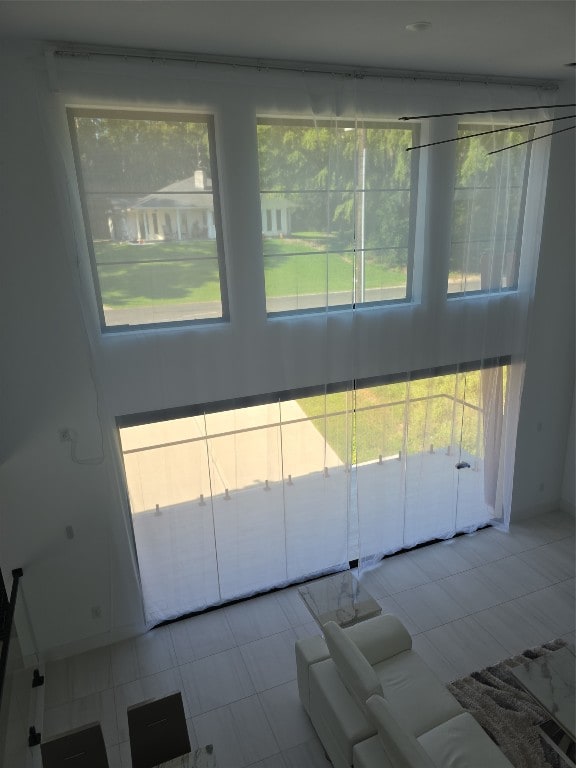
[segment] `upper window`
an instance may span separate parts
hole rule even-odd
[[[475,292],[490,292],[513,289],[517,286],[524,212],[531,143],[498,152],[503,148],[526,141],[532,137],[531,129],[500,126],[460,124],[457,136],[463,137],[490,131],[494,132],[458,141],[456,181],[454,193],[450,264],[448,294],[465,294]]]
[[[72,109],[69,114],[85,220],[103,328],[114,329],[221,318],[227,314],[224,268],[222,257],[212,122],[210,116],[199,116]]]
[[[412,164],[417,161],[405,149],[412,145],[416,129],[381,123],[326,120],[260,118],[258,122],[258,143],[263,245],[267,309],[269,313],[343,306],[410,298],[413,218],[411,209],[415,194]]]

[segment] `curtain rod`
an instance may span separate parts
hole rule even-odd
[[[106,46],[86,46],[79,44],[62,42],[54,44],[53,55],[57,57],[79,57],[83,58],[102,57],[141,60],[157,63],[171,62],[223,66],[261,70],[338,76],[353,79],[382,79],[387,78],[476,83],[498,85],[509,85],[534,87],[550,90],[558,90],[558,83],[548,80],[532,80],[527,78],[435,72],[358,66],[312,62],[302,62],[278,59],[267,59],[148,49],[125,48]]]
[[[491,109],[461,112],[440,113],[411,116],[402,116],[397,119],[400,121],[406,121],[424,119],[443,117],[464,116],[473,115],[499,113],[504,112],[533,110],[540,109],[551,109],[569,107],[576,107],[575,103],[569,104],[534,105],[529,106]]]

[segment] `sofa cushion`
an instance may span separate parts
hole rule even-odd
[[[411,734],[401,725],[393,714],[389,705],[382,696],[373,696],[368,699],[367,704],[369,716],[377,729],[379,738],[388,759],[396,768],[435,768],[435,766],[415,737]]]
[[[376,665],[373,668],[382,687],[383,694],[397,718],[408,732],[417,737],[464,711],[456,699],[415,651],[406,651]]]
[[[418,740],[420,744],[439,768],[512,768],[512,765],[505,755],[486,733],[470,713],[464,712],[421,736]]]
[[[386,659],[412,648],[412,638],[400,620],[391,614],[384,614],[361,622],[344,630],[346,635],[355,643],[372,666]]]
[[[334,622],[329,622],[323,627],[326,642],[332,659],[336,666],[344,684],[359,705],[363,708],[367,699],[374,694],[382,694],[382,688],[374,670],[366,658],[349,636]]]

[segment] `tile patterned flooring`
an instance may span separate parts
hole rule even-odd
[[[294,649],[295,639],[319,632],[294,586],[153,630],[144,636],[46,665],[44,738],[96,720],[101,720],[111,768],[130,767],[126,707],[143,700],[182,690],[192,747],[213,742],[219,768],[329,768],[323,752],[298,698]],[[362,576],[362,582],[386,612],[397,614],[412,634],[415,648],[446,683],[532,646],[560,636],[575,640],[575,518],[555,513],[514,524],[508,534],[489,529],[390,557]]]

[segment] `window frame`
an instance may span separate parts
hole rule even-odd
[[[412,152],[410,159],[409,211],[406,272],[406,294],[403,298],[385,299],[370,301],[354,301],[346,304],[332,305],[325,304],[317,307],[271,311],[266,308],[266,315],[269,320],[328,312],[348,311],[350,309],[366,309],[413,303],[414,271],[419,190],[421,159],[418,152]],[[255,118],[256,124],[256,140],[258,125],[306,126],[331,127],[337,122],[339,127],[348,128],[382,128],[394,130],[410,131],[412,135],[412,146],[416,146],[420,141],[422,125],[417,121],[398,125],[398,118],[369,117],[363,118],[329,116],[320,118],[315,118],[309,115],[297,115],[293,113],[282,116],[270,114],[256,110]],[[262,205],[262,194],[271,190],[262,190],[259,182],[258,186],[261,207]],[[264,270],[264,280],[266,272],[264,248],[261,239]],[[268,298],[265,290],[265,304]]]
[[[218,172],[216,140],[215,117],[214,113],[205,113],[181,111],[173,111],[169,109],[140,109],[134,110],[123,107],[88,107],[65,104],[65,110],[74,163],[74,171],[78,189],[90,266],[92,283],[97,305],[101,334],[186,327],[211,324],[228,323],[230,318],[223,231],[223,225]],[[106,320],[87,202],[87,197],[81,165],[81,154],[75,122],[76,117],[145,120],[163,122],[182,122],[201,123],[206,124],[212,186],[213,213],[222,312],[220,317],[129,324],[107,325]],[[155,234],[159,233],[161,226],[158,213],[155,209],[152,213],[153,229]]]
[[[481,289],[450,292],[446,284],[446,300],[450,301],[454,299],[465,299],[497,294],[508,294],[517,292],[519,288],[520,271],[522,259],[522,245],[526,213],[526,205],[530,180],[530,171],[533,160],[533,144],[535,137],[535,127],[530,127],[528,131],[528,137],[524,167],[522,175],[522,183],[518,219],[515,236],[516,250],[516,256],[513,266],[513,280],[511,285],[506,287],[500,286],[496,289]],[[466,126],[472,130],[479,130],[486,129],[488,124],[475,121],[470,122],[460,121],[457,126],[458,132]],[[450,204],[452,215],[454,214],[454,208],[456,184],[454,184],[452,199]],[[513,123],[499,126],[513,131],[515,127],[523,127]],[[452,239],[449,246],[452,248]],[[466,141],[466,137],[461,140]]]
[[[134,427],[232,410],[264,405],[271,405],[289,400],[344,392],[353,388],[361,389],[424,379],[473,372],[513,365],[513,357],[510,353],[496,356],[455,363],[448,363],[425,368],[359,378],[330,381],[324,384],[315,384],[275,391],[211,401],[195,402],[186,405],[115,415],[115,426],[117,430],[125,428]]]

